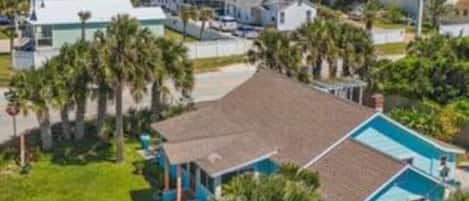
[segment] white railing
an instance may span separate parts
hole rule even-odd
[[[372,40],[374,44],[379,44],[396,43],[400,43],[405,42],[405,30],[403,29],[388,29],[386,30],[373,30],[371,36]]]

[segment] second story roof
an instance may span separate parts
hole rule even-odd
[[[70,24],[81,23],[78,14],[81,11],[87,11],[91,13],[91,18],[86,22],[91,23],[109,22],[115,16],[119,14],[127,14],[140,20],[150,20],[165,19],[166,17],[164,13],[160,7],[147,7],[137,8],[132,6],[130,0],[36,0],[35,7],[31,8],[30,15],[30,23],[35,24]]]

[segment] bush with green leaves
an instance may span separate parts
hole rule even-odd
[[[446,200],[447,201],[469,201],[469,192],[459,191],[456,192],[451,194]]]

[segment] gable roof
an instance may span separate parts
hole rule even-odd
[[[318,161],[308,168],[309,170],[320,172],[321,185],[320,190],[326,201],[360,201],[364,200],[377,189],[402,170],[406,165],[401,163],[368,147],[350,139],[345,141]]]
[[[317,90],[281,75],[268,71],[262,71],[255,74],[252,78],[218,101],[195,111],[187,113],[178,117],[154,124],[153,128],[159,132],[169,143],[184,142],[230,135],[242,135],[246,133],[251,133],[262,140],[265,145],[278,152],[271,158],[279,163],[288,162],[293,162],[299,165],[303,165],[332,145],[350,131],[376,113],[371,109]]]
[[[68,24],[81,23],[78,14],[81,11],[88,11],[91,13],[91,17],[88,21],[88,23],[110,22],[115,15],[122,14],[127,14],[140,20],[148,20],[165,19],[166,17],[164,13],[160,7],[150,7],[134,8],[129,0],[38,0],[34,10],[32,7],[30,17],[35,9],[35,19],[30,19],[31,24]]]

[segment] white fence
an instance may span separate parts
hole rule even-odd
[[[396,43],[400,43],[405,42],[405,30],[403,29],[392,29],[388,30],[374,30],[371,35],[371,36],[373,43],[379,45],[379,44]]]
[[[201,39],[200,39],[200,35],[201,27],[195,24],[191,23],[187,23],[186,28],[186,34],[192,37],[196,38],[203,41],[220,40],[228,40],[232,39],[232,37],[221,34],[216,31],[210,29],[209,26],[210,26],[208,21],[206,24],[206,29],[205,29]],[[184,31],[184,27],[183,23],[180,19],[176,18],[170,18],[165,21],[165,26],[169,28],[177,31],[181,33],[185,32]]]
[[[213,41],[197,42],[185,44],[189,51],[189,58],[194,59],[204,58],[219,57],[239,55],[246,54],[252,46],[252,41],[246,40],[221,40],[217,41]]]
[[[36,68],[41,66],[50,58],[59,54],[59,50],[57,49],[38,49],[40,50],[32,51],[25,51],[19,50],[15,51],[14,56],[13,67],[18,70]]]
[[[463,23],[445,24],[441,24],[440,27],[440,34],[443,34],[448,35],[452,37],[463,36],[469,36],[469,22],[465,22]]]

